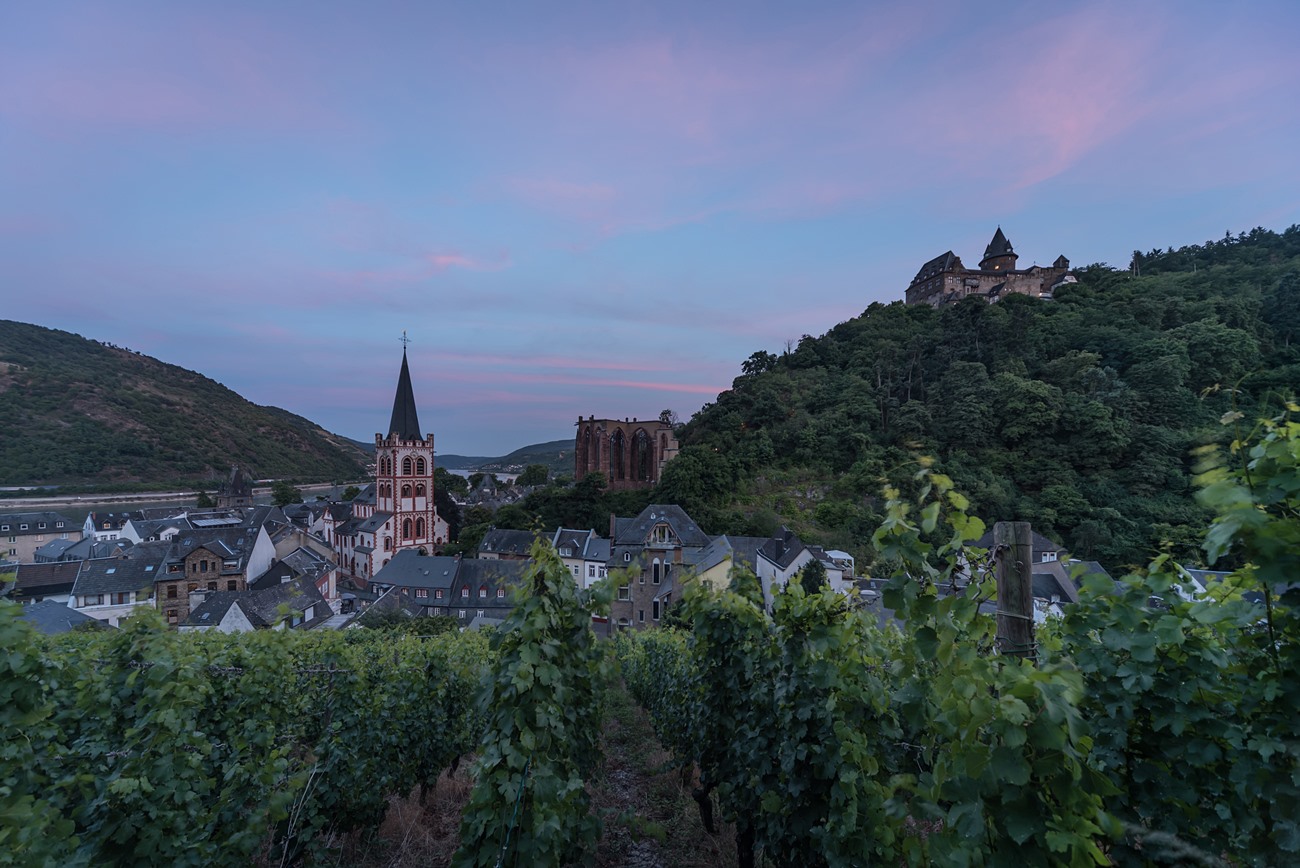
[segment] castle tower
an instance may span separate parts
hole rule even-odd
[[[999,226],[989,244],[979,265],[980,270],[993,271],[1007,271],[1014,270],[1018,256],[1014,251],[1011,244],[1004,234]]]
[[[386,435],[376,434],[376,472],[375,511],[392,516],[382,531],[383,539],[376,539],[376,562],[385,564],[398,550],[411,549],[430,554],[447,540],[440,538],[434,503],[434,436],[421,434],[405,348],[390,421]]]

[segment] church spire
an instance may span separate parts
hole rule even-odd
[[[406,354],[404,345],[402,363],[388,431],[389,436],[396,434],[402,439],[419,441],[424,439],[420,428]]]

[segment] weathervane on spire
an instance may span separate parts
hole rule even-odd
[[[405,353],[407,345],[411,342],[407,336],[407,332],[404,328],[401,339],[400,340],[403,344]]]

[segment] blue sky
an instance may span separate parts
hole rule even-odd
[[[1216,3],[530,4],[122,3],[7,4],[0,12],[0,316],[105,339],[209,375],[257,402],[285,407],[342,434],[367,440],[387,422],[405,328],[421,420],[444,452],[491,454],[570,435],[577,416],[654,416],[667,407],[687,417],[729,384],[748,354],[824,331],[874,302],[898,299],[921,262],[950,248],[972,265],[1001,224],[1022,262],[1126,263],[1133,249],[1194,243],[1260,225],[1277,230],[1300,220],[1299,3]]]

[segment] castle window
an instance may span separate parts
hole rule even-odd
[[[408,476],[412,475],[412,459],[408,456],[403,459],[402,466],[402,473],[404,476]]]
[[[416,460],[416,475],[421,476],[426,475],[426,460],[422,457],[418,457]]]

